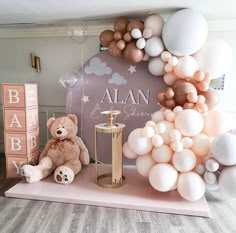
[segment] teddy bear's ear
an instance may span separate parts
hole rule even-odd
[[[48,119],[47,123],[47,127],[50,128],[52,124],[55,120],[55,119],[56,118],[52,117]]]
[[[68,114],[67,117],[73,121],[76,126],[78,124],[78,120],[76,115],[72,114]]]

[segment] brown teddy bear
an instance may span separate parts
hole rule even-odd
[[[72,114],[70,114],[65,117],[61,117],[56,119],[52,118],[48,119],[47,126],[49,129],[52,137],[47,143],[39,158],[39,163],[37,166],[27,165],[22,166],[20,173],[22,177],[26,182],[31,183],[36,182],[50,175],[54,170],[54,178],[57,183],[66,184],[70,184],[73,180],[75,175],[79,173],[81,169],[81,163],[85,165],[89,164],[89,156],[88,151],[85,145],[80,137],[76,136],[78,129],[77,125],[78,121],[77,116]]]

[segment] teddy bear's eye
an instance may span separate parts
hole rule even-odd
[[[61,127],[64,128],[64,127],[65,126]]]

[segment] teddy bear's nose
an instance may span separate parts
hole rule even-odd
[[[57,130],[57,134],[61,134],[63,132],[61,130]]]

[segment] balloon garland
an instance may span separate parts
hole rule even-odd
[[[219,102],[219,96],[217,92],[209,87],[211,80],[219,78],[227,72],[232,62],[232,51],[227,43],[219,39],[207,40],[208,29],[206,21],[202,15],[190,9],[184,9],[173,14],[166,21],[158,14],[147,17],[144,22],[136,20],[129,20],[123,17],[116,18],[114,25],[114,31],[106,30],[100,34],[100,41],[103,46],[108,47],[109,54],[114,57],[121,56],[133,63],[147,61],[148,70],[153,75],[163,79],[168,87],[157,95],[157,100],[162,106],[161,110],[153,113],[152,118],[143,128],[134,129],[130,134],[127,141],[123,146],[123,153],[127,158],[136,159],[137,171],[143,176],[148,177],[150,183],[153,188],[161,192],[165,192],[177,189],[178,193],[185,199],[191,201],[199,200],[204,194],[206,189],[215,190],[219,188],[224,193],[236,198],[236,137],[232,132],[232,121],[231,116],[224,112],[217,110],[217,106]]]

